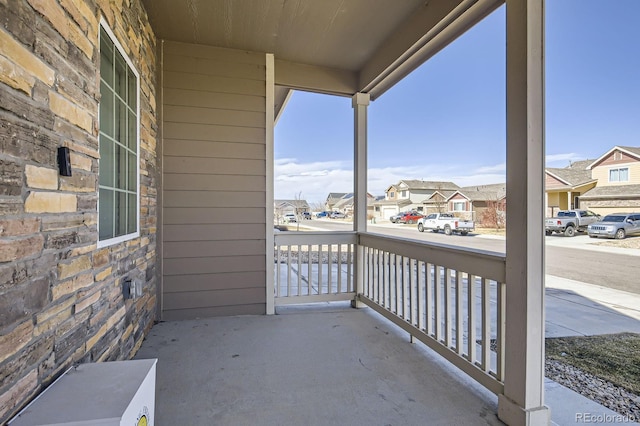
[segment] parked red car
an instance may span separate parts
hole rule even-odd
[[[424,217],[425,216],[416,211],[409,211],[401,213],[402,216],[396,221],[399,223],[403,223],[412,224],[416,223],[419,219]]]

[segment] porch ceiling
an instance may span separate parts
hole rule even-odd
[[[276,60],[276,84],[284,87],[350,96],[359,91],[367,92],[376,97],[501,4],[503,0],[304,0],[143,0],[144,4],[157,37],[162,39],[258,52],[273,53]]]

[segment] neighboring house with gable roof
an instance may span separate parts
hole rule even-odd
[[[589,209],[601,214],[628,211],[640,211],[640,147],[631,147],[615,146],[593,162],[592,160],[587,168],[593,179],[597,181],[597,185],[580,196],[580,207]]]
[[[274,215],[277,221],[280,222],[280,218],[289,213],[292,213],[296,215],[299,215],[304,212],[310,212],[311,208],[306,200],[274,200]]]
[[[451,194],[446,200],[446,205],[447,211],[465,219],[483,222],[484,218],[484,212],[490,209],[496,209],[496,214],[504,216],[506,209],[506,184],[503,183],[463,187]]]
[[[325,210],[329,211],[333,211],[334,209],[335,204],[343,198],[348,193],[329,193],[325,202]]]
[[[580,196],[593,188],[598,184],[598,180],[592,177],[591,170],[587,168],[595,160],[584,160],[571,163],[567,168],[546,168],[545,172],[546,210],[546,216],[554,216],[558,210],[565,210],[575,208],[580,208]]]
[[[416,210],[423,213],[425,209],[424,201],[428,199],[437,191],[454,191],[460,188],[454,182],[414,180],[401,180],[397,183],[389,186],[385,191],[385,199],[380,201],[376,202],[376,212],[379,217],[387,219],[401,211]]]

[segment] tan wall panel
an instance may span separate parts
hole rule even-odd
[[[257,143],[264,142],[265,134],[264,129],[248,127],[239,127],[201,124],[181,123],[165,122],[164,129],[164,135],[166,139],[205,140],[231,142],[236,142]]]
[[[265,224],[219,224],[203,225],[199,224],[191,225],[164,225],[164,242],[177,241],[202,241],[209,240],[213,241],[220,240],[254,239],[260,237],[265,238]]]
[[[165,88],[164,91],[164,101],[165,105],[179,105],[191,107],[198,107],[222,109],[263,112],[266,110],[264,97],[247,95],[222,93],[202,92],[192,90]]]
[[[249,288],[245,289],[218,290],[210,291],[187,292],[175,293],[169,293],[165,295],[164,305],[166,309],[204,308],[211,307],[242,305],[261,303],[265,303],[265,293],[263,288]]]
[[[187,320],[197,318],[201,318],[221,316],[244,315],[264,315],[266,312],[266,306],[264,302],[262,303],[247,305],[241,305],[217,307],[200,308],[194,309],[164,310],[163,317],[166,321],[174,321]]]
[[[200,74],[239,78],[251,80],[260,80],[264,81],[265,71],[265,65],[261,63],[252,64],[248,63],[225,62],[218,59],[212,59],[187,56],[181,54],[165,53],[165,71],[186,71]]]
[[[265,176],[266,171],[266,167],[265,161],[257,160],[246,160],[222,158],[206,158],[184,157],[177,157],[165,156],[164,161],[164,169],[165,173],[181,173],[200,174],[223,175],[244,175]],[[206,179],[206,177],[198,176],[197,179]]]
[[[168,88],[185,89],[209,92],[240,94],[261,96],[265,90],[265,81],[253,80],[197,74],[186,72],[165,72],[164,77],[164,87]]]
[[[164,194],[165,207],[210,207],[243,208],[252,207],[259,208],[263,208],[265,196],[264,192],[235,192],[231,191],[227,192],[219,191],[165,191]]]
[[[164,259],[164,275],[183,275],[196,274],[219,273],[247,271],[265,271],[265,256],[243,256],[209,257],[173,259]]]
[[[254,143],[239,143],[186,140],[177,140],[173,139],[165,141],[164,152],[165,156],[192,157],[228,158],[237,159],[252,159],[265,160],[265,149],[264,144]]]
[[[266,128],[266,110],[265,55],[172,42],[165,42],[163,54],[163,170],[163,266],[163,319],[184,319],[210,315],[264,314],[266,310]]]
[[[204,124],[213,124],[231,126],[254,127],[265,129],[265,118],[264,113],[251,111],[240,111],[220,109],[215,109],[203,107],[190,107],[179,105],[169,105],[164,108],[163,115],[166,122],[174,122]]]
[[[265,280],[265,271],[254,271],[246,272],[242,272],[235,272],[191,275],[171,276],[164,277],[164,291],[169,293],[180,292],[189,292],[207,290],[221,290],[229,288],[229,283],[233,283],[233,287],[238,289],[243,288],[251,288],[260,287]]]
[[[265,242],[262,240],[240,240],[238,241],[200,241],[178,242],[165,242],[163,249],[165,259],[199,257],[207,257],[251,255],[265,256]]]
[[[164,214],[164,225],[175,224],[251,224],[264,222],[265,212],[265,208],[247,208],[243,209],[227,208],[166,208]]]
[[[164,48],[164,52],[167,56],[166,59],[169,60],[173,59],[179,61],[177,58],[172,58],[172,55],[178,55],[212,59],[216,61],[229,64],[248,65],[260,65],[264,66],[266,62],[265,56],[259,53],[201,45],[177,42],[173,41],[165,41]]]
[[[222,188],[229,191],[264,191],[266,187],[266,183],[264,177],[260,176],[255,176],[235,175],[230,177],[229,175],[210,175],[205,178],[201,175],[197,175],[184,173],[167,173],[164,177],[164,186],[165,190],[209,190],[213,191]]]

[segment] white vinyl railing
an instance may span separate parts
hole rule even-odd
[[[505,286],[505,256],[496,253],[475,251],[446,245],[432,244],[371,234],[359,234],[359,245],[363,251],[363,290],[358,299],[395,323],[444,357],[493,392],[499,394],[503,392],[504,362]]]
[[[346,300],[351,300],[355,298],[354,270],[356,237],[356,232],[341,232],[337,233],[321,232],[311,232],[293,233],[276,233],[274,237],[275,245],[275,305]]]
[[[494,393],[503,393],[505,334],[505,256],[500,254],[366,233],[344,232],[312,232],[290,233],[275,233],[275,305],[357,299],[396,324],[434,350]],[[361,280],[361,292],[356,294],[356,279]],[[362,261],[357,265],[358,253]]]

